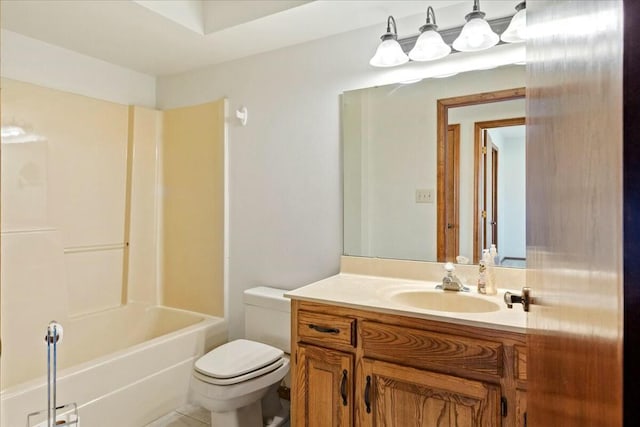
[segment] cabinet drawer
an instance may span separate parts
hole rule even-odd
[[[420,368],[462,374],[468,371],[502,377],[503,359],[503,349],[501,343],[477,339],[449,335],[441,333],[395,326],[367,321],[362,321],[362,345],[365,357],[368,357]]]
[[[331,347],[341,349],[347,349],[351,350],[356,345],[355,330],[356,320],[349,318],[305,311],[298,311],[298,320],[297,331],[299,341],[314,343],[326,347]]]

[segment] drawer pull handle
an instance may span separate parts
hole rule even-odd
[[[364,394],[364,398],[366,407],[366,411],[367,413],[371,413],[370,389],[371,387],[371,377],[367,375],[366,380],[366,384]]]
[[[321,333],[338,334],[340,333],[340,330],[336,328],[331,328],[320,326],[313,324],[309,324],[309,328]]]
[[[340,389],[342,400],[343,406],[347,406],[347,376],[348,374],[347,370],[343,370],[341,384]]]

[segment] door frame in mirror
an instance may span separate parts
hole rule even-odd
[[[447,235],[446,230],[447,207],[445,202],[446,192],[445,180],[447,172],[446,163],[446,139],[448,123],[448,109],[453,108],[481,104],[499,102],[524,98],[527,90],[523,87],[440,99],[437,102],[437,258],[438,262],[455,261],[455,255],[446,254]],[[479,158],[476,152],[474,163],[474,187],[478,188],[480,168],[478,166]],[[477,211],[478,201],[478,195],[476,190],[473,198]],[[453,226],[458,227],[459,223]]]
[[[474,242],[473,263],[476,264],[479,262],[482,249],[489,246],[484,244],[486,233],[483,229],[483,223],[485,220],[482,212],[486,210],[487,203],[486,174],[487,167],[486,160],[486,153],[483,149],[486,143],[483,133],[485,130],[506,127],[525,125],[525,117],[518,117],[514,118],[510,118],[478,122],[474,122],[474,195],[474,221],[473,236]],[[479,196],[482,190],[483,196],[482,201]]]

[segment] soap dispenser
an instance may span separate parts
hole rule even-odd
[[[484,259],[480,259],[479,262],[479,272],[477,284],[477,292],[480,294],[486,294],[486,267]]]
[[[497,249],[495,244],[491,244],[490,249],[490,254],[492,261],[494,265],[498,265],[500,264],[500,260],[498,254]]]
[[[486,281],[485,290],[487,295],[497,295],[497,288],[495,278],[494,259],[491,254],[490,250],[485,249],[483,252],[483,257],[486,269]]]

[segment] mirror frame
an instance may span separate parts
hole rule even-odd
[[[455,259],[446,259],[447,232],[446,234],[447,220],[446,187],[445,183],[447,175],[446,160],[446,143],[448,124],[448,110],[452,108],[505,101],[526,98],[526,87],[509,89],[438,99],[437,104],[437,258],[437,262],[455,261]],[[478,188],[479,183],[482,178],[480,174],[479,157],[477,145],[474,149],[474,188]],[[478,243],[477,229],[478,225],[478,218],[474,218],[474,245]],[[478,191],[474,191],[474,206],[477,213],[479,201]],[[454,215],[457,211],[457,206],[452,206],[448,209],[453,209]],[[459,227],[456,219],[455,227]]]

